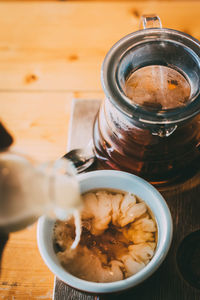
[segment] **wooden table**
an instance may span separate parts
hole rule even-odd
[[[154,2],[148,1],[122,2],[95,2],[53,1],[49,2],[13,1],[0,2],[0,116],[7,127],[15,138],[15,149],[22,151],[30,155],[40,162],[58,157],[65,153],[71,102],[72,98],[103,98],[100,82],[100,67],[105,54],[114,43],[123,36],[138,29],[140,14],[156,13],[160,16],[164,26],[184,31],[200,40],[200,1],[166,1]],[[24,230],[11,235],[5,250],[2,263],[2,271],[0,279],[0,299],[51,299],[53,288],[53,275],[44,264],[38,252],[36,241],[36,224]]]

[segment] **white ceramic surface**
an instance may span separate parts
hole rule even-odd
[[[60,264],[53,249],[52,236],[54,224],[54,221],[50,220],[44,216],[40,218],[38,223],[37,238],[39,250],[43,259],[51,271],[60,279],[71,286],[80,290],[95,293],[107,293],[121,291],[137,285],[150,276],[160,265],[166,256],[170,246],[172,237],[172,221],[170,212],[166,203],[161,194],[151,185],[144,180],[134,175],[120,171],[106,170],[101,171],[95,171],[80,175],[78,175],[78,180],[80,184],[81,193],[94,189],[103,188],[108,188],[117,189],[133,193],[144,200],[155,216],[158,228],[158,241],[156,251],[151,261],[141,270],[136,274],[126,279],[120,281],[109,283],[101,283],[89,282],[75,277],[66,271]]]

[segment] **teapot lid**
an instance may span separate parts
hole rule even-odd
[[[199,41],[189,35],[182,32],[171,29],[163,28],[147,28],[149,29],[140,30],[125,36],[114,45],[107,54],[102,65],[101,76],[102,85],[107,98],[122,112],[132,119],[146,124],[159,125],[175,124],[191,118],[200,112],[200,45]],[[190,93],[188,101],[182,105],[167,108],[160,105],[156,107],[135,102],[130,99],[125,92],[124,86],[130,75],[144,67],[149,66],[160,66],[172,69],[180,74],[188,83],[190,87]]]

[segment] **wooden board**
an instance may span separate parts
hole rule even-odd
[[[69,1],[67,0],[20,0],[20,2],[26,1],[27,2],[29,1],[34,2],[32,1],[37,2],[60,2]],[[110,0],[108,1],[110,2],[121,2],[124,0]],[[6,0],[8,2],[19,2],[19,0]],[[81,2],[79,1],[85,2],[85,0],[72,0],[70,1],[77,2]],[[99,0],[86,0],[89,2],[99,2]],[[153,1],[151,0],[134,0],[137,1]],[[181,0],[168,0],[171,1],[183,1]],[[102,0],[101,2],[107,1],[109,0]],[[156,0],[159,1],[167,1],[165,0]],[[0,2],[3,1],[1,2],[6,1],[4,0],[0,0]],[[133,1],[131,0],[126,0],[127,2],[129,1]],[[195,0],[197,1],[199,0]]]
[[[69,1],[63,2],[6,2],[0,2],[0,90],[5,91],[95,91],[101,90],[100,75],[101,64],[109,48],[122,37],[131,32],[138,30],[140,15],[150,13],[157,13],[160,17],[164,26],[187,32],[200,40],[200,19],[199,15],[200,7],[200,1],[149,1],[93,2],[73,2]]]
[[[148,299],[153,300],[187,300],[191,299],[196,300],[200,300],[200,284],[199,285],[199,289],[197,289],[184,280],[177,265],[177,251],[182,240],[189,234],[195,231],[199,230],[199,245],[195,244],[197,251],[200,250],[200,219],[199,215],[200,209],[200,201],[199,197],[200,189],[200,184],[196,184],[194,185],[192,180],[188,180],[187,182],[175,187],[175,189],[166,189],[166,191],[162,193],[168,204],[172,214],[174,230],[172,244],[167,258],[157,272],[144,283],[139,286],[119,295],[92,296],[78,291],[70,287],[58,279],[55,280],[54,295],[54,300],[78,300],[95,300],[98,296],[98,299],[131,299],[137,299],[144,300]],[[73,135],[69,135],[71,138],[69,144],[76,148],[79,144],[79,139],[76,130],[78,131],[80,136],[86,136],[86,142],[88,139],[88,130],[86,130],[90,124],[91,134],[93,121],[99,102],[98,100],[95,106],[94,101],[78,100],[80,101],[75,101],[74,106],[71,129],[73,129]],[[200,270],[200,256],[197,254],[195,258]],[[194,270],[197,274],[200,283],[200,271]],[[194,258],[191,253],[190,265],[192,265]],[[89,110],[90,119],[87,119],[85,115]],[[200,174],[198,174],[198,183],[200,183]],[[189,245],[187,251],[190,251],[192,246]],[[197,180],[197,176],[195,176],[195,180]],[[181,261],[182,265],[185,261]],[[85,127],[85,122],[88,125]],[[185,190],[185,184],[187,187]]]
[[[15,150],[21,151],[25,154],[34,158],[39,162],[56,159],[66,153],[68,130],[71,106],[71,100],[75,95],[80,97],[90,99],[103,97],[103,93],[92,93],[88,92],[84,93],[53,93],[48,92],[38,93],[20,93],[2,93],[0,95],[0,117],[14,137],[15,141],[13,148]],[[46,266],[41,257],[37,246],[36,235],[36,223],[34,225],[18,232],[11,234],[3,254],[2,265],[0,277],[0,300],[25,300],[52,299],[53,291],[54,276]]]
[[[69,124],[71,102],[72,98],[93,99],[100,99],[104,97],[100,82],[100,68],[104,56],[113,43],[123,36],[137,29],[140,15],[144,13],[159,13],[164,26],[185,31],[200,39],[200,1],[194,1],[116,1],[83,1],[79,2],[75,1],[9,1],[0,1],[0,117],[11,131],[15,138],[15,149],[22,151],[40,161],[58,158],[66,152],[67,132]],[[0,299],[13,300],[26,300],[51,299],[53,288],[53,275],[45,265],[39,254],[36,241],[36,224],[30,228],[11,234],[9,241],[4,252],[0,282]]]

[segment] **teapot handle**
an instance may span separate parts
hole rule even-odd
[[[151,15],[142,15],[140,23],[140,29],[157,28],[162,28],[162,24],[159,16],[153,14]]]

